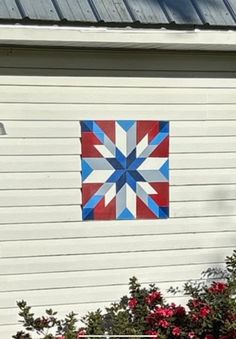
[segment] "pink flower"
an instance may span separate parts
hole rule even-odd
[[[175,314],[174,313],[173,309],[169,308],[165,308],[161,307],[160,308],[156,308],[155,310],[155,314],[157,314],[158,316],[167,317],[165,318],[171,317]]]
[[[172,334],[175,336],[180,336],[181,332],[182,332],[181,328],[178,327],[174,327],[172,331]]]
[[[133,309],[137,306],[138,302],[136,298],[130,298],[128,302],[128,305],[130,309]]]
[[[225,292],[226,289],[227,291],[228,285],[226,283],[218,282],[219,283],[213,282],[212,286],[208,289],[209,292],[214,293],[221,293]]]
[[[65,339],[65,336],[57,336],[56,339]]]
[[[210,313],[211,311],[210,307],[206,305],[206,306],[201,307],[199,312],[201,317],[203,318],[207,317]],[[206,338],[209,339],[211,338]]]
[[[162,299],[161,294],[161,293],[157,291],[154,291],[152,292],[147,296],[145,300],[148,305],[151,305],[157,301],[161,300]]]
[[[168,328],[170,325],[171,324],[167,321],[163,319],[164,320],[160,320],[158,323],[158,325],[164,328]]]
[[[191,339],[192,339],[196,338],[196,334],[192,331],[188,333],[188,337]]]

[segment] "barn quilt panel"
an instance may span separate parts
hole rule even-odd
[[[81,122],[82,144],[82,210],[83,220],[111,220],[156,219],[168,218],[169,212],[169,163],[168,159],[169,147],[169,123],[165,121],[145,121],[125,120],[107,121],[87,120]]]

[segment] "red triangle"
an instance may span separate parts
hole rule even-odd
[[[137,214],[136,218],[139,219],[157,219],[157,216],[148,208],[146,204],[145,205],[141,199],[137,197]]]
[[[106,206],[105,205],[105,199],[103,198],[94,209],[94,220],[115,220],[116,218],[116,198],[113,198],[110,203]]]
[[[159,131],[159,122],[155,121],[137,121],[137,142],[139,142],[143,139],[145,135],[152,131],[155,131],[155,136]],[[151,135],[149,138],[150,139]]]
[[[161,183],[149,183],[155,190],[158,193],[150,195],[155,202],[161,207],[167,207],[169,204],[169,184],[168,182],[165,182]]]
[[[95,145],[101,145],[102,143],[95,135],[93,132],[83,132],[82,135],[82,157],[103,157],[95,147]]]
[[[169,155],[169,137],[166,137],[156,149],[151,153],[150,157],[168,157]]]
[[[114,144],[115,142],[115,121],[96,121],[96,122],[101,128],[105,133],[113,142]]]
[[[83,184],[82,187],[82,203],[84,207],[85,205],[89,200],[98,190],[103,184],[104,183],[89,183],[87,184]]]

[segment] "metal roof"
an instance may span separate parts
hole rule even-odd
[[[236,0],[0,0],[0,23],[41,24],[76,25],[105,26],[122,27],[126,26],[137,27],[150,27],[183,28],[207,28],[236,29]]]

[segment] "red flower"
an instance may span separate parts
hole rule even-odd
[[[177,306],[179,307],[176,307],[175,311],[175,315],[180,316],[184,316],[186,313],[185,308],[181,306]]]
[[[164,320],[160,320],[158,324],[158,325],[164,328],[168,328],[170,325],[171,324],[167,321],[163,319]]]
[[[167,317],[171,317],[175,314],[174,313],[173,309],[169,308],[165,308],[161,307],[162,308],[156,308],[155,310],[155,314],[159,316],[169,318]]]
[[[87,334],[85,330],[84,329],[80,329],[77,333],[77,338],[76,339],[82,338]]]
[[[162,299],[161,294],[161,293],[157,291],[154,291],[152,292],[147,296],[145,300],[148,305],[151,305],[157,301],[160,301]]]
[[[130,309],[134,309],[137,305],[138,304],[138,300],[135,298],[130,298],[128,302],[128,305]]]
[[[159,332],[158,332],[154,330],[149,330],[144,333],[147,335],[153,336],[151,337],[154,339],[159,338],[159,334],[160,336]]]
[[[214,339],[214,336],[211,334],[209,334],[205,336],[204,339]]]
[[[203,318],[207,317],[210,313],[211,311],[210,307],[206,305],[206,306],[201,307],[199,312],[201,317]],[[211,338],[206,338],[209,339]]]
[[[191,339],[192,339],[196,338],[196,334],[192,331],[188,333],[188,337]]]
[[[178,327],[174,327],[172,331],[172,334],[175,336],[180,336],[181,332],[182,332],[181,328]]]
[[[225,283],[220,282],[216,283],[218,282],[213,282],[212,286],[208,289],[209,292],[214,293],[221,293],[225,292],[226,289],[227,291],[228,285]]]

